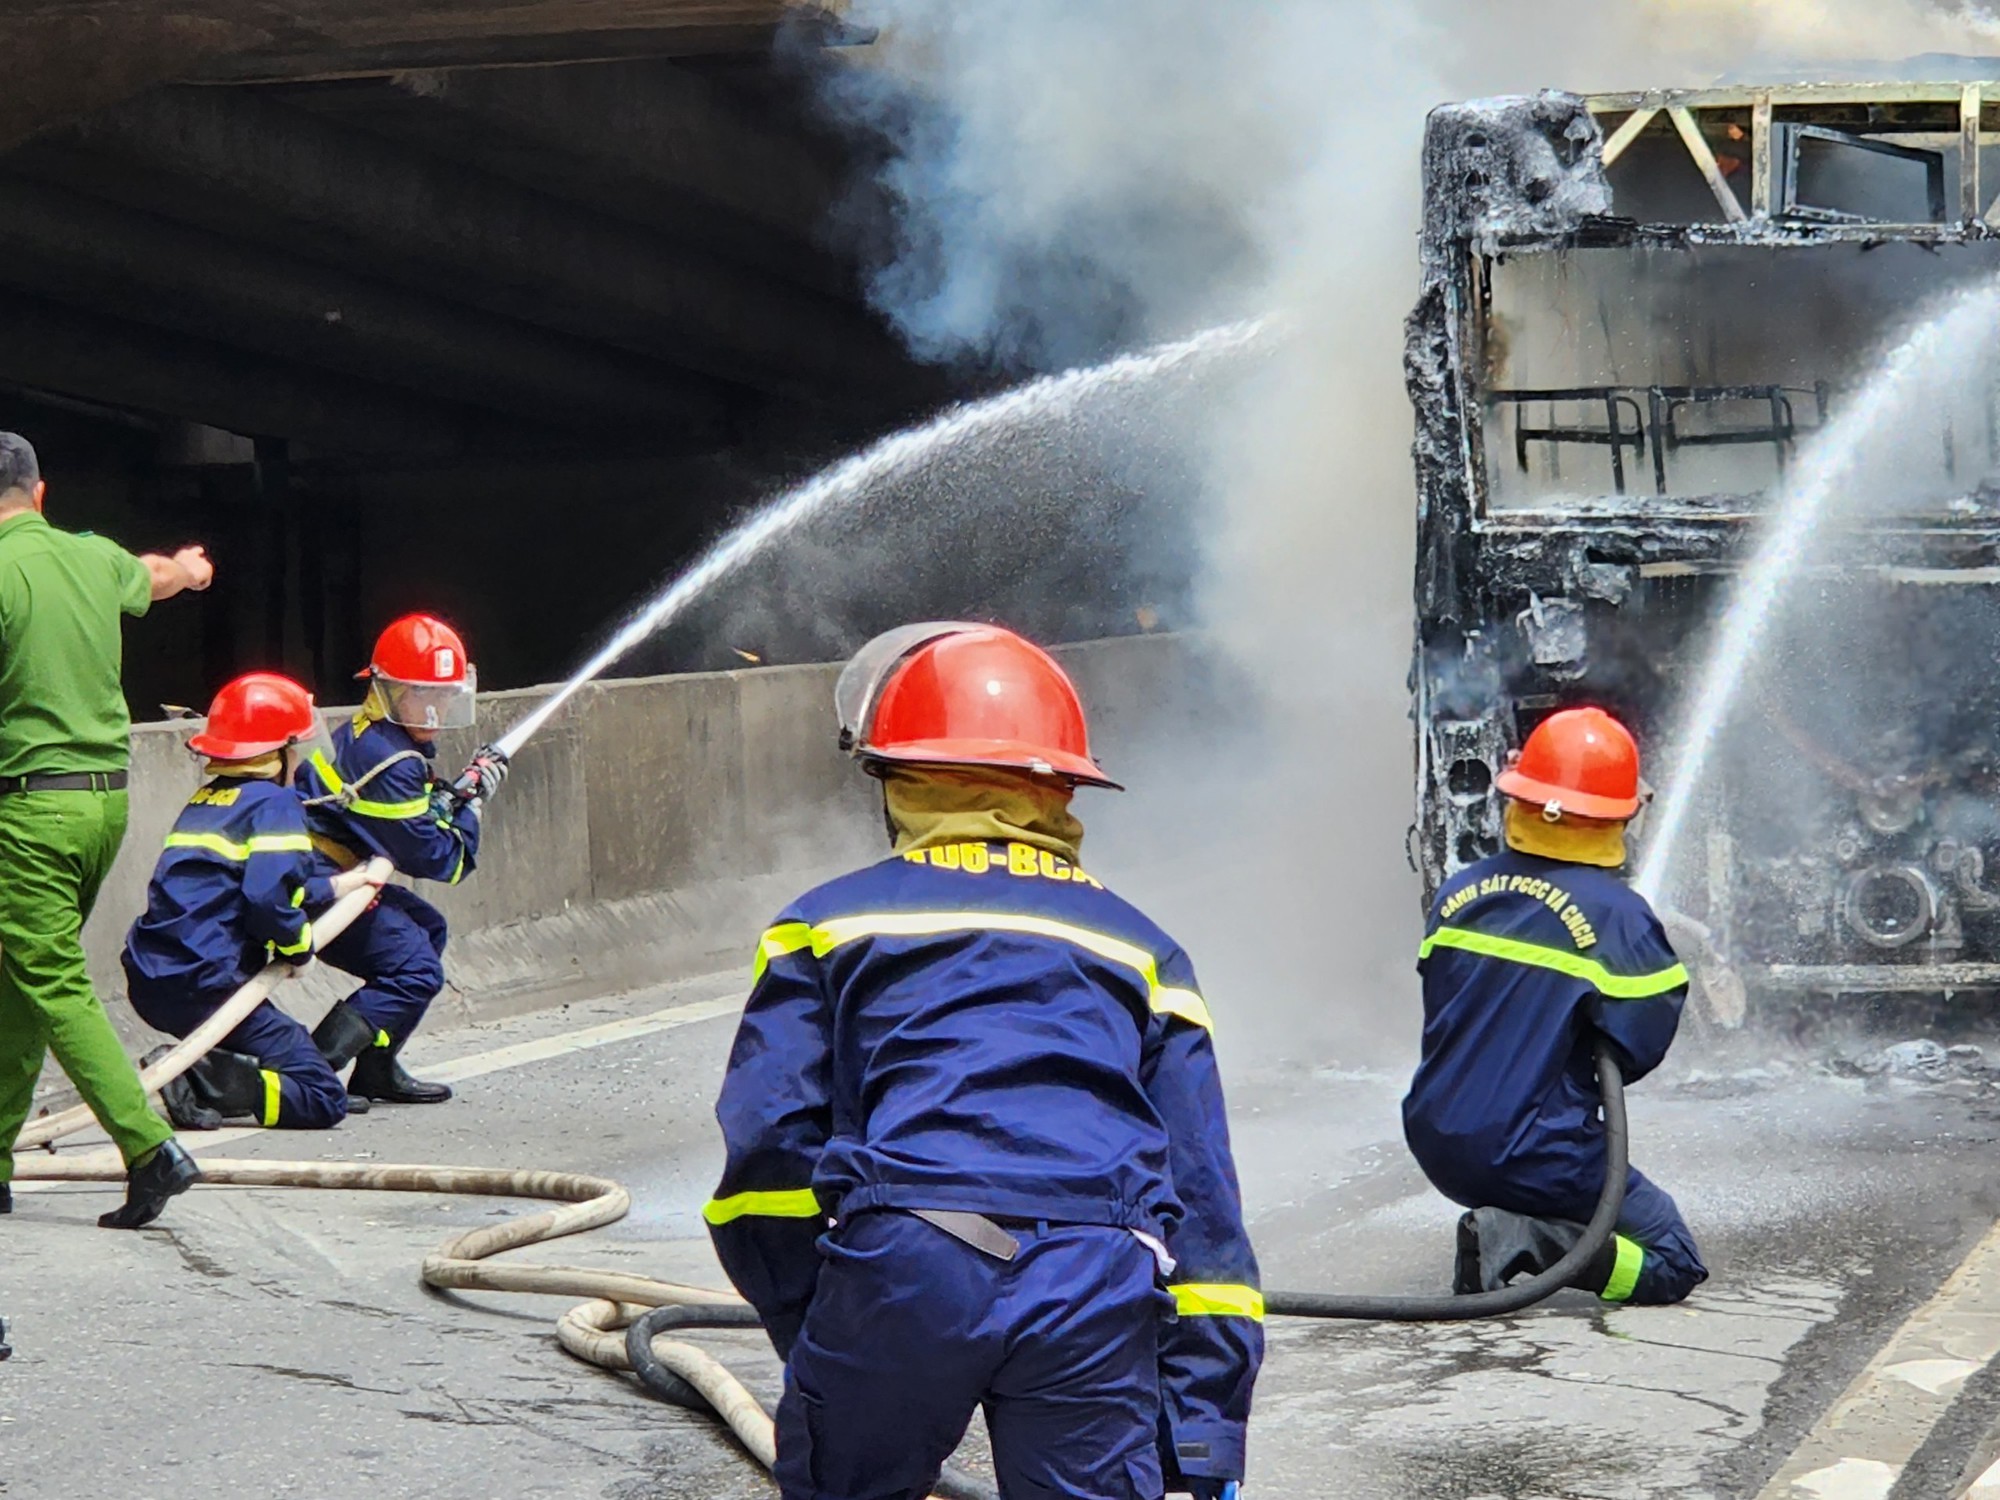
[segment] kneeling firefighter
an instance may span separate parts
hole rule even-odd
[[[1505,796],[1506,851],[1461,871],[1440,889],[1419,954],[1425,1013],[1421,1060],[1403,1108],[1408,1145],[1433,1185],[1470,1210],[1459,1222],[1455,1291],[1476,1293],[1552,1267],[1579,1238],[1603,1188],[1605,1148],[1592,1055],[1599,1035],[1615,1045],[1626,1081],[1635,1082],[1661,1064],[1674,1038],[1689,979],[1648,902],[1621,881],[1628,825],[1646,801],[1636,744],[1622,724],[1599,708],[1556,712],[1538,725],[1496,786]],[[1680,1302],[1708,1276],[1692,1237],[1670,1195],[1632,1168],[1616,1235],[1574,1284],[1610,1301],[1661,1304]]]
[[[1114,787],[1090,756],[1083,710],[1071,682],[1049,655],[1005,629],[929,623],[880,636],[848,665],[836,690],[844,743],[881,782],[896,855],[803,895],[764,936],[718,1106],[728,1160],[706,1215],[720,1260],[787,1360],[774,1471],[786,1500],[885,1500],[926,1497],[977,1408],[984,1407],[1003,1496],[1156,1497],[1165,1489],[1209,1498],[1235,1493],[1263,1339],[1256,1262],[1246,1234],[1206,1007],[1185,952],[1078,864],[1082,828],[1068,806],[1077,786]]]
[[[330,751],[315,751],[297,774],[319,874],[331,877],[380,855],[406,876],[455,885],[473,870],[479,848],[482,803],[504,780],[507,762],[493,751],[481,751],[462,775],[457,791],[432,777],[437,732],[472,725],[476,711],[476,674],[457,632],[435,617],[419,614],[398,619],[383,630],[362,677],[370,683],[363,707],[335,730]],[[319,954],[326,962],[365,981],[361,988],[330,1010],[312,1037],[334,1070],[355,1064],[347,1085],[349,1095],[389,1103],[435,1103],[451,1098],[449,1086],[417,1080],[402,1067],[398,1056],[443,985],[447,926],[442,912],[407,888],[383,886],[378,902]]]
[[[184,1039],[273,958],[300,967],[311,961],[315,944],[307,907],[321,907],[370,881],[363,867],[328,878],[315,874],[303,807],[291,784],[295,770],[324,735],[310,694],[299,684],[276,674],[252,673],[221,688],[189,750],[205,759],[208,776],[176,821],[150,883],[146,910],[128,932],[122,958],[133,1008],[149,1025]],[[347,1092],[303,1025],[266,1000],[184,1075],[161,1091],[172,1121],[178,1128],[215,1129],[225,1118],[249,1116],[267,1127],[329,1129],[348,1115]]]

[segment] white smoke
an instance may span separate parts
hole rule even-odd
[[[833,98],[890,137],[883,182],[900,205],[898,238],[873,281],[875,300],[924,354],[1043,369],[1254,313],[1280,312],[1293,332],[1248,378],[1217,386],[1199,420],[1151,440],[1181,445],[1207,501],[1199,571],[1203,621],[1220,648],[1257,683],[1264,708],[1252,735],[1193,764],[1164,752],[1131,772],[1136,793],[1122,809],[1093,805],[1115,851],[1172,847],[1202,878],[1152,903],[1189,946],[1208,981],[1295,1049],[1343,1045],[1365,1031],[1414,1038],[1411,957],[1420,912],[1402,848],[1413,792],[1407,703],[1414,523],[1410,411],[1402,389],[1402,320],[1414,300],[1422,119],[1433,104],[1487,93],[1699,85],[1722,74],[1777,76],[1869,56],[2000,50],[2000,24],[1983,8],[1892,0],[1743,4],[1733,0],[1631,0],[1594,7],[1494,0],[856,0],[851,18],[881,28],[880,40],[843,58]]]

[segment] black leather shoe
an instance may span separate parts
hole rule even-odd
[[[139,1229],[157,1218],[170,1198],[184,1192],[200,1181],[202,1175],[193,1158],[177,1141],[170,1139],[128,1168],[127,1201],[122,1207],[99,1217],[99,1227],[119,1229]]]
[[[401,1044],[391,1048],[373,1047],[362,1053],[356,1061],[348,1085],[350,1099],[359,1098],[396,1103],[441,1103],[453,1098],[450,1086],[416,1079],[401,1066],[399,1056]]]

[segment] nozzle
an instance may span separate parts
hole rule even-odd
[[[462,804],[492,793],[506,774],[510,758],[507,752],[495,744],[488,744],[477,751],[466,768],[450,788],[452,796]]]

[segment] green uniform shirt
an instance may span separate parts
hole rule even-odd
[[[151,603],[151,576],[140,560],[106,538],[54,529],[38,511],[24,511],[0,521],[0,778],[40,772],[117,771],[128,766],[130,721],[122,687],[121,614],[144,615]]]

